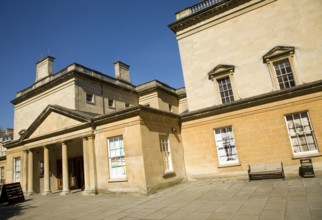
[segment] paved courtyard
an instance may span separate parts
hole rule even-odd
[[[57,219],[61,220],[70,219],[106,219],[110,220],[119,219],[127,220],[144,219],[189,219],[193,220],[208,219],[243,219],[247,220],[256,219],[298,219],[302,220],[307,219],[311,219],[322,220],[322,175],[314,178],[304,178],[298,177],[284,180],[280,179],[262,180],[252,181],[232,179],[223,179],[217,180],[211,179],[194,181],[174,186],[149,196],[129,195],[120,195],[108,194],[93,196],[82,196],[81,192],[77,192],[64,196],[60,196],[59,193],[47,196],[35,195],[26,198],[26,202],[9,206],[6,204],[0,204],[0,219],[46,219],[44,220]]]

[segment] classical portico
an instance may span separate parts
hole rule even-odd
[[[47,195],[53,192],[61,191],[61,195],[68,195],[72,189],[82,189],[84,195],[95,194],[97,193],[97,188],[95,180],[96,177],[95,168],[94,136],[90,136],[77,139],[49,145],[37,147],[23,151],[22,169],[23,177],[21,181],[23,191],[28,195],[35,193],[40,193],[43,195]]]
[[[27,194],[40,193],[43,195],[47,195],[53,192],[61,192],[61,195],[68,195],[72,189],[83,190],[85,195],[97,193],[95,158],[95,136],[90,125],[87,123],[87,119],[83,116],[75,115],[71,112],[66,113],[62,108],[48,106],[21,138],[19,143],[23,149],[22,154],[22,161],[21,168],[22,174],[21,183],[23,191]]]
[[[23,191],[27,194],[35,193],[45,195],[52,193],[68,196],[72,190],[82,191],[82,195],[94,195],[99,193],[122,192],[133,192],[147,194],[155,190],[184,180],[184,173],[181,140],[177,130],[172,128],[178,128],[178,117],[171,113],[163,112],[160,116],[158,110],[143,106],[136,107],[112,114],[88,116],[81,112],[56,106],[48,106],[44,111],[25,132],[18,141],[12,142],[8,149],[7,160],[11,162],[16,161],[21,162],[21,167],[8,166],[11,171],[7,173],[14,175],[18,168],[22,175],[19,180],[11,176],[7,178],[21,183]],[[173,150],[173,167],[174,171],[171,176],[164,176],[164,169],[160,152],[159,135],[166,133]],[[148,138],[143,141],[143,136]],[[164,121],[168,122],[164,125]]]

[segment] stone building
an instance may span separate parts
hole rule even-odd
[[[286,175],[298,174],[299,158],[310,157],[316,169],[322,169],[322,157],[320,149],[322,141],[322,74],[320,66],[322,65],[322,5],[320,0],[306,1],[278,0],[206,0],[176,13],[176,21],[168,26],[175,32],[179,47],[184,77],[189,112],[181,115],[184,154],[187,176],[192,177],[217,174],[229,174],[244,173],[247,169],[248,164],[256,163],[283,162]]]
[[[6,150],[7,150],[3,145],[10,142],[13,138],[13,129],[9,128],[8,128],[5,130],[1,128],[0,129],[0,184],[1,184],[5,183],[5,179],[6,161]]]
[[[12,102],[14,106],[14,120],[15,134],[14,139],[7,147],[7,180],[15,182],[20,181],[23,190],[29,194],[36,192],[45,194],[61,190],[63,195],[74,189],[82,189],[85,194],[92,194],[117,191],[128,192],[137,192],[146,194],[163,187],[183,181],[186,177],[185,173],[182,142],[180,132],[179,113],[186,110],[185,93],[184,89],[174,89],[165,84],[158,81],[151,81],[138,86],[132,85],[130,80],[129,65],[119,61],[114,63],[115,71],[115,78],[111,77],[77,64],[73,64],[54,74],[52,70],[54,58],[49,56],[37,62],[36,73],[36,81],[32,86],[17,93],[16,98]]]
[[[20,182],[25,193],[47,193],[59,191],[64,195],[73,189],[82,189],[84,194],[93,194],[107,192],[136,192],[147,194],[155,190],[193,178],[234,175],[247,178],[248,165],[255,163],[283,162],[286,176],[298,175],[299,159],[305,157],[312,158],[315,170],[322,170],[322,158],[319,148],[322,141],[322,74],[320,69],[322,50],[322,5],[319,0],[303,1],[281,0],[205,0],[176,13],[176,20],[168,27],[175,33],[178,43],[186,88],[175,89],[156,80],[135,86],[131,83],[128,65],[120,61],[115,62],[115,78],[77,64],[72,64],[57,73],[53,72],[54,57],[47,56],[37,63],[35,84],[19,92],[14,100],[14,140],[7,144],[6,171],[6,182]]]

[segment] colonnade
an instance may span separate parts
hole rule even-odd
[[[97,194],[97,186],[96,169],[94,137],[93,136],[89,136],[82,139],[83,146],[84,182],[85,188],[82,194]],[[25,193],[29,195],[34,194],[34,169],[33,165],[34,155],[34,149],[23,150],[23,159],[22,170],[23,174],[22,188]],[[62,190],[61,195],[66,195],[70,193],[69,177],[68,166],[68,142],[61,142],[62,156]],[[43,186],[43,190],[42,195],[47,195],[51,193],[50,180],[50,153],[49,146],[43,146],[44,158],[43,157],[44,165]]]

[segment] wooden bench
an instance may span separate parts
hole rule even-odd
[[[249,167],[248,171],[249,179],[250,180],[273,178],[283,178],[284,180],[285,176],[283,167],[283,163],[281,162],[282,163],[277,163],[257,164],[250,164]]]

